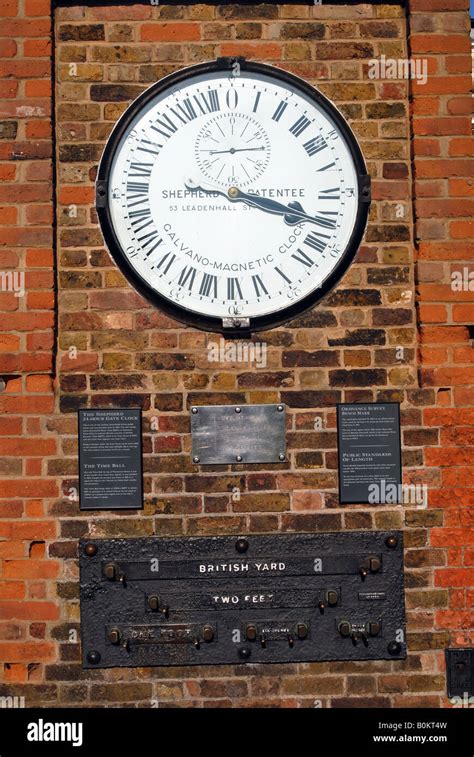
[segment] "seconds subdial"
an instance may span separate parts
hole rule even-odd
[[[271,152],[270,141],[266,132],[258,121],[251,116],[241,113],[225,113],[210,119],[201,130],[197,137],[195,147],[196,160],[204,176],[221,186],[226,188],[231,185],[247,186],[262,176],[268,166]]]

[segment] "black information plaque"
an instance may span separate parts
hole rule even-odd
[[[98,509],[141,509],[143,505],[141,409],[84,409],[78,411],[79,419],[80,510]]]
[[[399,502],[402,488],[400,421],[400,409],[398,403],[374,403],[372,404],[338,404],[337,409],[337,418],[339,462],[339,499],[341,504],[394,504]]]

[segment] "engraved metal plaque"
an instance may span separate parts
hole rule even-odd
[[[195,406],[191,408],[192,458],[196,464],[269,463],[277,463],[286,461],[286,439],[285,435],[286,419],[286,405],[263,404],[265,405]]]
[[[396,532],[349,532],[339,533],[254,535],[238,537],[199,537],[87,540],[80,542],[82,646],[84,667],[118,667],[346,660],[404,659],[405,655],[402,533]]]

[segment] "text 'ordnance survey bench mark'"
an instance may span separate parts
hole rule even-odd
[[[400,428],[400,409],[398,403],[374,403],[372,404],[338,404],[337,409],[337,418],[339,461],[339,498],[341,503],[368,504],[399,503],[402,486]]]
[[[80,478],[80,506],[81,510],[98,509],[121,509],[132,508],[141,509],[143,505],[142,458],[141,409],[79,409],[79,456]]]

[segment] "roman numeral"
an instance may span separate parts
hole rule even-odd
[[[136,177],[151,176],[152,169],[153,167],[153,163],[148,163],[132,162],[130,166],[130,170],[128,176],[131,177]]]
[[[153,223],[151,216],[151,211],[149,207],[140,210],[136,210],[129,213],[129,218],[134,220],[131,220],[131,226],[136,227],[134,230],[136,233],[141,231],[148,226]],[[137,225],[142,223],[146,219],[151,219],[142,225]]]
[[[128,193],[133,194],[148,195],[149,184],[142,182],[127,182],[126,188]]]
[[[232,277],[227,279],[227,299],[232,300],[243,299],[243,296],[239,281],[237,278]]]
[[[330,236],[323,234],[318,234],[314,232],[310,232],[305,240],[305,244],[306,244],[315,250],[319,252],[323,252],[326,246],[328,241],[330,240]],[[301,250],[298,251],[301,252]]]
[[[326,165],[319,169],[318,168],[318,172],[326,171],[327,170],[335,166],[335,162],[333,162]]]
[[[148,201],[148,196],[149,184],[142,182],[132,182],[128,181],[126,185],[127,195],[127,200],[134,202],[128,202],[126,207],[131,208]]]
[[[257,112],[258,107],[261,96],[261,92],[257,92],[257,93],[253,109],[254,114],[256,112]]]
[[[340,200],[340,187],[334,187],[325,190],[321,190],[320,194],[318,195],[318,199],[336,200]]]
[[[323,211],[321,215],[315,216],[316,224],[325,228],[332,229],[336,228],[336,225],[338,213],[329,211],[325,212]],[[334,216],[336,218],[330,217],[327,216]]]
[[[293,258],[304,265],[311,268],[314,264],[314,260],[309,256],[302,250],[298,248],[296,252],[292,254],[291,258]]]
[[[292,282],[281,269],[277,266],[275,266],[274,270],[289,284],[293,283]]]
[[[187,286],[188,290],[191,292],[193,287],[197,272],[197,270],[191,266],[186,266],[181,272],[179,276],[178,281],[179,286],[183,287]]]
[[[165,267],[163,269],[163,274],[167,274],[170,268],[176,259],[176,255],[172,253],[168,252],[161,259],[154,267],[160,269],[166,263]]]
[[[281,101],[272,117],[273,119],[274,120],[278,122],[286,109],[288,107],[288,103],[284,101]]]
[[[160,126],[151,125],[151,128],[155,131],[161,134],[166,138],[168,138],[177,131],[177,127],[168,115],[164,114],[156,119],[156,123],[160,125]]]
[[[325,141],[320,135],[306,142],[303,146],[310,157],[316,154],[327,147],[327,143]]]
[[[199,93],[199,95],[194,95],[194,99],[202,114],[206,114],[220,110],[219,97],[217,90],[211,90],[206,93]]]
[[[170,109],[173,113],[181,122],[185,124],[197,118],[197,114],[191,101],[188,97],[181,103],[176,104],[176,108],[172,108]]]
[[[199,294],[203,296],[217,298],[217,277],[210,274],[204,273],[199,292]],[[211,296],[211,289],[213,293]]]
[[[299,137],[302,133],[312,122],[305,116],[301,116],[289,130],[289,131],[295,135],[295,137]]]
[[[151,216],[151,212],[150,208],[144,208],[146,209],[136,210],[129,213],[129,217],[131,218],[138,219],[136,220],[131,222],[133,226],[135,224],[140,221],[139,220],[140,218],[147,217]]]
[[[137,151],[138,150],[152,154],[159,155],[160,150],[162,147],[162,145],[143,139],[137,147]],[[145,147],[144,145],[149,145],[149,147]],[[158,149],[151,149],[156,148]]]
[[[264,284],[259,275],[253,275],[252,277],[252,281],[254,286],[257,297],[259,297],[263,294],[268,295],[268,292]]]
[[[142,248],[144,249],[158,238],[158,240],[155,245],[146,252],[146,257],[149,257],[157,247],[163,243],[163,239],[159,237],[158,231],[154,230],[154,231],[142,237],[138,238],[138,240],[141,244]]]

